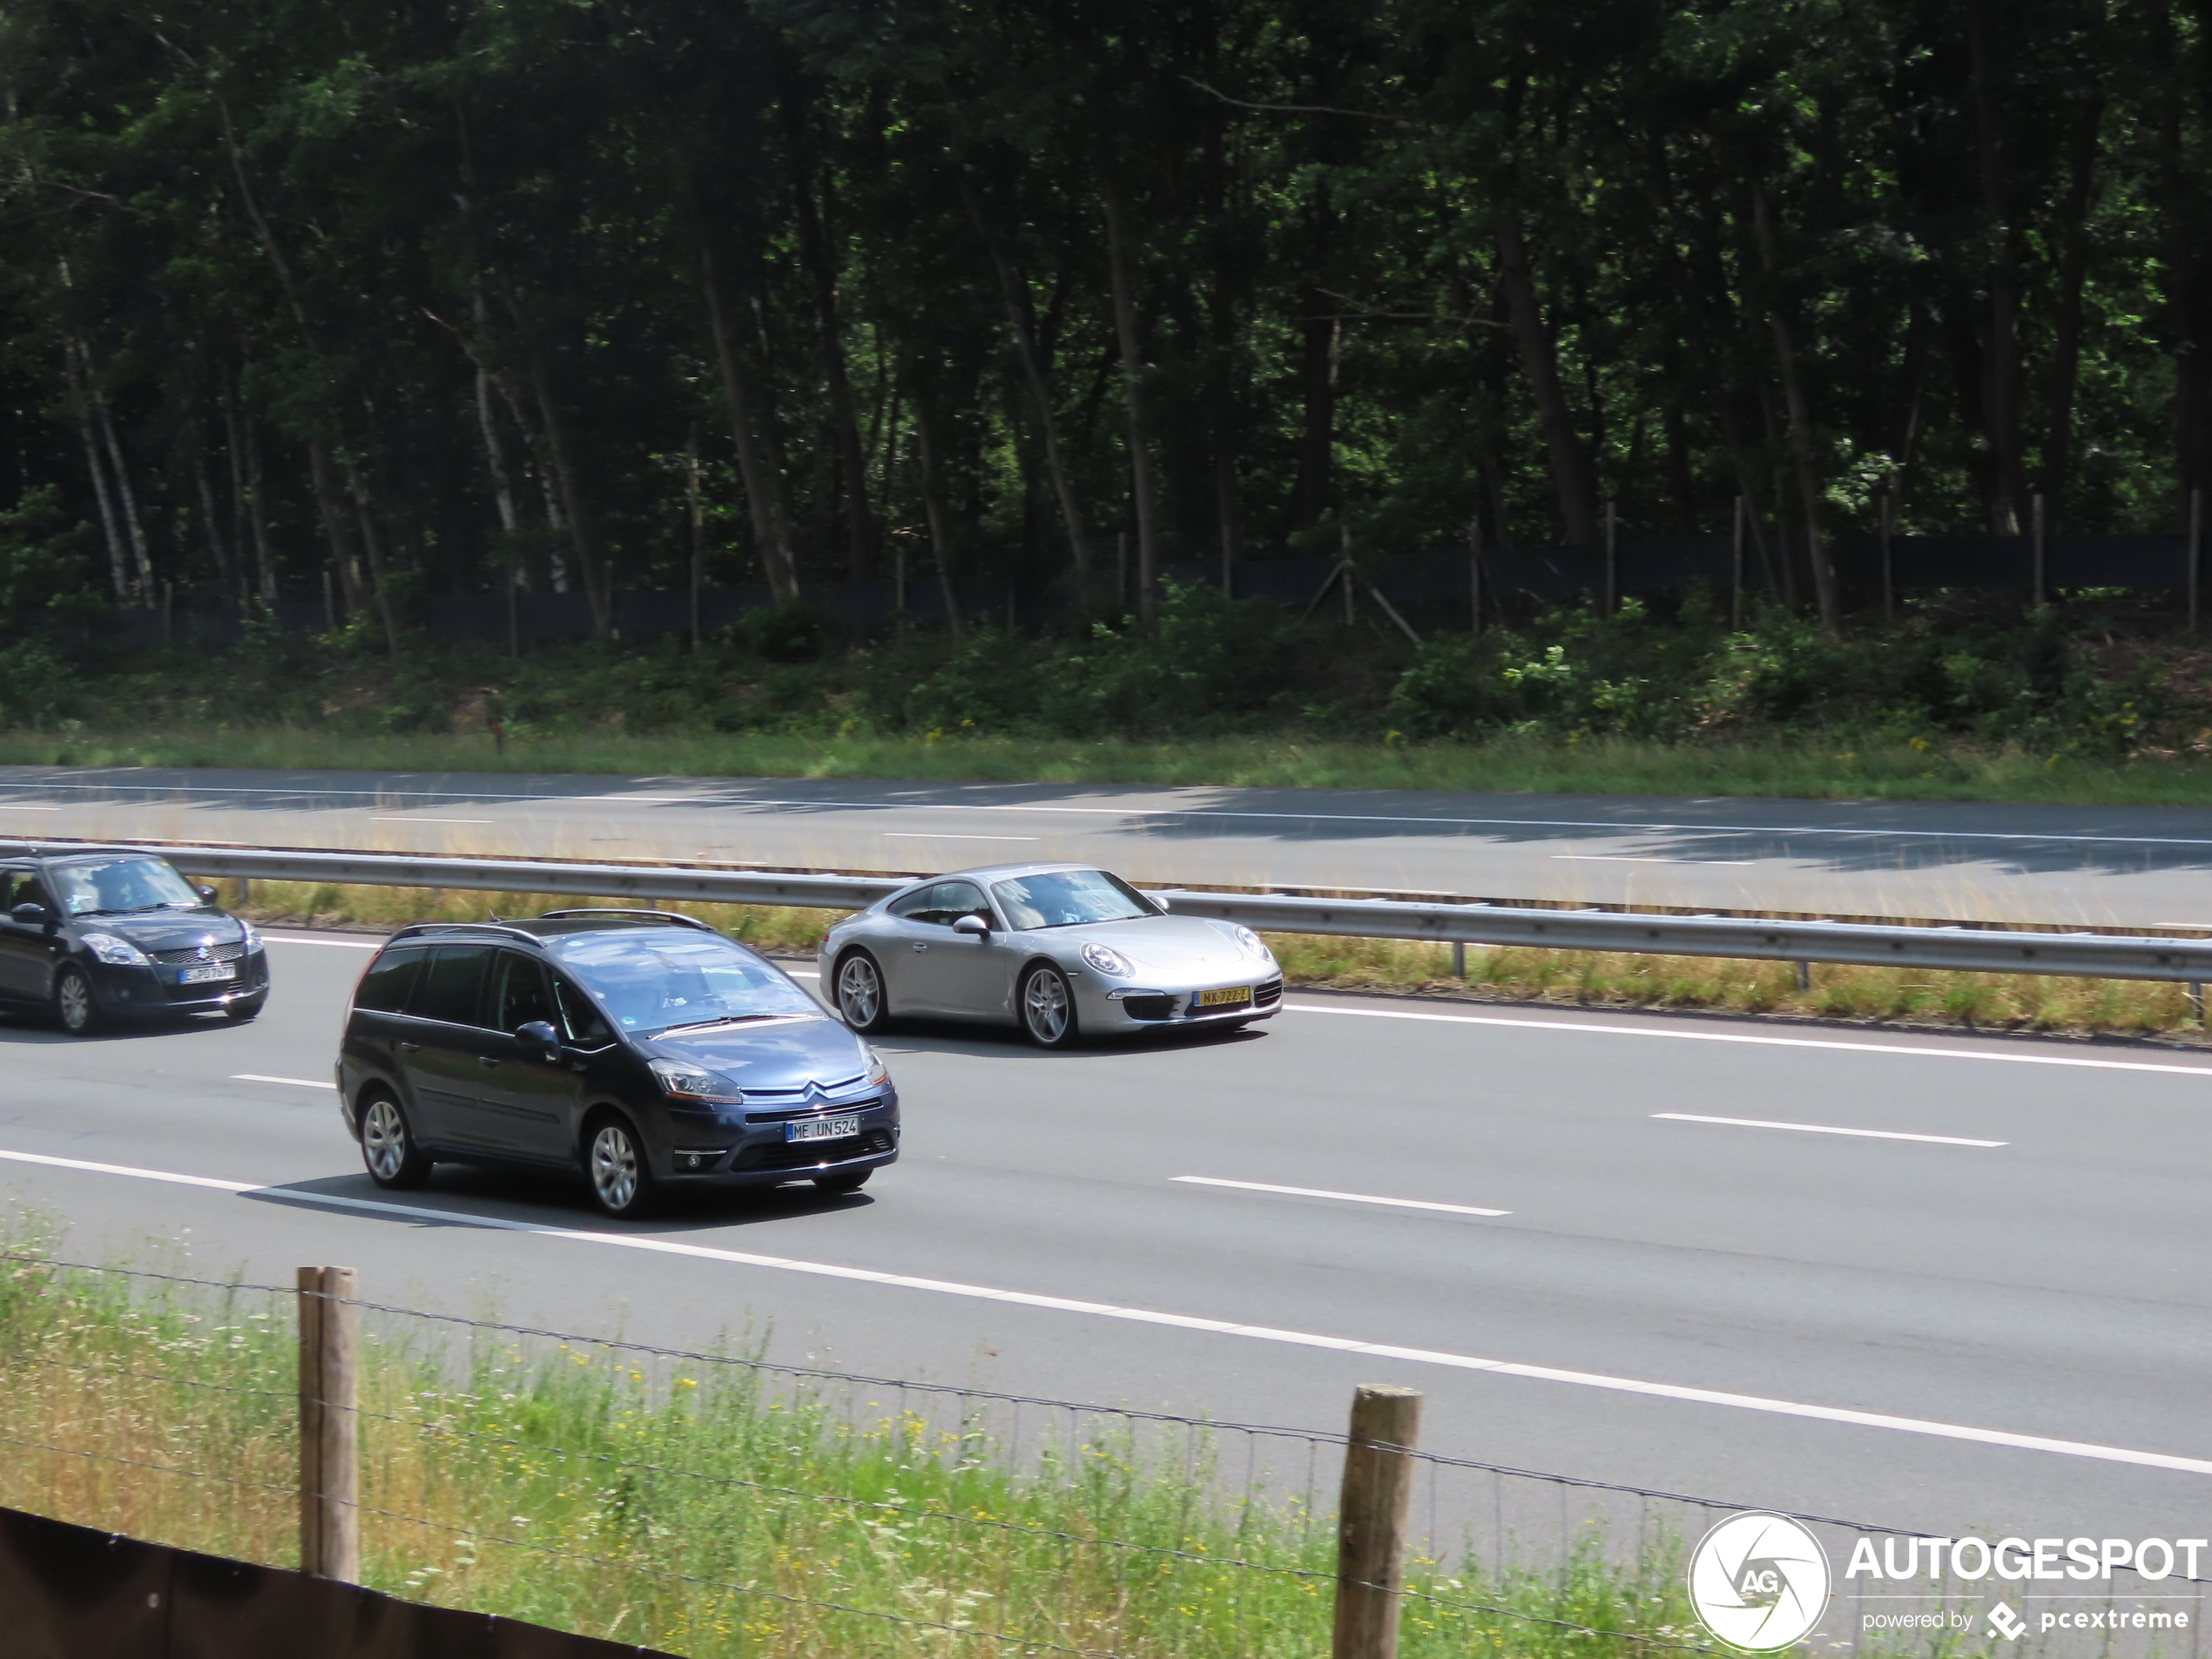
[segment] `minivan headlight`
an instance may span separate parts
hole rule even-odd
[[[105,933],[95,932],[84,934],[82,942],[99,961],[109,965],[127,966],[149,966],[149,958],[138,948],[125,939]]]
[[[887,1064],[873,1049],[864,1044],[863,1049],[867,1061],[867,1081],[870,1086],[878,1086],[887,1083],[890,1080]]]
[[[1133,976],[1134,968],[1120,953],[1102,943],[1088,942],[1082,947],[1081,954],[1084,962],[1100,974],[1111,977],[1125,978]]]
[[[690,1063],[656,1058],[648,1063],[665,1094],[672,1098],[733,1103],[742,1101],[738,1087],[719,1075]]]

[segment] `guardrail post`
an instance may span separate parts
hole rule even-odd
[[[2189,981],[2185,987],[2191,1019],[2202,1028],[2205,1023],[2205,1008],[2202,982],[2196,981]]]
[[[298,1269],[300,1430],[300,1569],[305,1574],[350,1582],[359,1581],[359,1474],[357,1371],[358,1307],[354,1305],[355,1273],[350,1266]]]
[[[1808,993],[1811,988],[1811,978],[1809,961],[1798,960],[1794,962],[1796,986],[1799,993]]]
[[[1413,1389],[1383,1385],[1360,1385],[1354,1392],[1339,1504],[1339,1543],[1332,1659],[1396,1659],[1399,1646],[1399,1601],[1413,1481],[1413,1462],[1406,1455],[1417,1443],[1422,1393]]]
[[[1452,947],[1453,974],[1462,981],[1467,978],[1466,948],[1464,941],[1454,941]]]

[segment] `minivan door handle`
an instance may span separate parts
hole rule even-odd
[[[419,1042],[402,1040],[396,1044],[400,1051],[410,1053],[419,1051],[421,1046]]]
[[[480,1055],[476,1057],[478,1065],[489,1069],[497,1068],[502,1062],[499,1058]]]

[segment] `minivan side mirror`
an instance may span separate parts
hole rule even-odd
[[[30,926],[40,926],[52,921],[51,914],[45,906],[35,901],[24,901],[13,907],[10,914],[11,921],[20,925]]]
[[[958,917],[951,925],[955,933],[975,937],[988,936],[990,931],[988,922],[981,916],[972,913]]]
[[[560,1050],[560,1037],[556,1028],[549,1021],[538,1020],[526,1022],[517,1028],[513,1035],[519,1042],[540,1048],[556,1058]]]
[[[199,897],[206,903],[212,905],[217,902],[219,896],[217,889],[211,886],[201,886],[197,890]]]

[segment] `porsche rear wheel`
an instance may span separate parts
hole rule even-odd
[[[1027,970],[1019,985],[1016,1001],[1022,1029],[1032,1042],[1044,1049],[1062,1049],[1073,1046],[1079,1035],[1076,1015],[1069,983],[1060,969],[1048,963],[1037,963]]]
[[[835,971],[833,993],[839,1011],[845,1022],[853,1030],[865,1035],[880,1032],[888,1023],[888,1011],[880,970],[875,960],[865,950],[854,949],[840,959]]]

